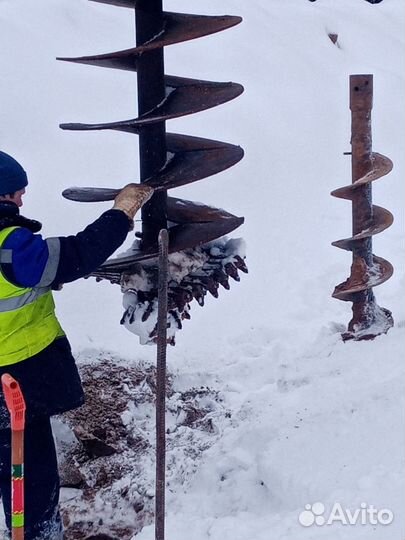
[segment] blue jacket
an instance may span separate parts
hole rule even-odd
[[[121,210],[110,210],[101,215],[96,221],[74,236],[43,239],[39,232],[41,225],[37,222],[20,216],[17,205],[7,202],[0,202],[0,230],[12,226],[20,227],[8,236],[2,247],[6,250],[12,250],[12,262],[2,262],[0,268],[7,280],[21,287],[50,286],[56,289],[61,284],[71,282],[89,274],[97,268],[124,242],[130,227],[130,220]],[[10,373],[20,384],[27,403],[27,419],[41,415],[51,416],[80,406],[84,400],[82,386],[67,337],[57,339],[39,354],[28,359],[0,370],[0,376],[5,372]],[[2,392],[0,392],[0,429],[9,426],[9,415],[4,402]]]

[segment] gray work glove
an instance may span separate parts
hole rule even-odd
[[[136,213],[143,205],[146,202],[151,198],[154,192],[154,189],[146,185],[131,183],[124,187],[115,198],[113,209],[121,210],[128,216],[130,220],[133,220]]]

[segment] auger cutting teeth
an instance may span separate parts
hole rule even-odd
[[[382,333],[386,333],[393,324],[391,312],[384,308],[380,308],[376,303],[372,288],[388,280],[393,273],[393,267],[388,261],[372,254],[372,237],[390,227],[393,221],[393,216],[388,210],[372,204],[372,183],[390,172],[393,166],[390,159],[380,154],[372,152],[371,115],[373,92],[373,75],[355,75],[350,77],[350,105],[352,113],[352,184],[333,191],[332,196],[352,201],[353,223],[353,233],[351,237],[332,243],[338,248],[353,252],[353,260],[350,277],[335,288],[332,296],[337,299],[353,302],[353,317],[349,324],[348,331],[343,334],[343,339],[372,339]]]

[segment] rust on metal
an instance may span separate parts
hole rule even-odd
[[[161,230],[158,237],[159,251],[158,292],[158,309],[157,332],[156,340],[157,346],[156,394],[156,483],[155,514],[155,538],[158,540],[164,540],[165,536],[165,495],[166,473],[166,380],[167,330],[168,292],[168,237],[167,230]]]
[[[96,124],[61,124],[60,127],[65,130],[72,130],[87,131],[109,129],[140,133],[139,128],[146,125],[197,113],[225,103],[238,97],[243,91],[243,86],[230,82],[221,83],[183,78],[171,76],[165,76],[166,96],[155,106],[137,118],[119,122]]]
[[[78,57],[59,57],[58,60],[76,63],[80,63],[97,66],[135,71],[138,69],[138,61],[142,54],[148,51],[160,49],[166,46],[195,39],[216,33],[232,27],[238,24],[242,21],[241,17],[229,16],[209,16],[164,12],[162,14],[162,26],[159,33],[151,37],[147,42],[133,48],[106,54]],[[149,13],[143,6],[139,9],[139,13]],[[137,2],[136,9],[138,6],[142,2]],[[149,4],[153,6],[154,0]]]
[[[135,7],[137,0],[91,0],[89,1],[100,3],[111,5],[119,7],[131,8],[135,8]]]
[[[166,138],[166,147],[170,156],[163,167],[152,177],[145,180],[147,184],[153,187],[158,191],[171,189],[192,183],[214,175],[231,167],[243,158],[244,153],[241,147],[217,141],[183,135],[167,133]],[[82,202],[96,202],[112,200],[116,197],[121,188],[103,188],[83,187],[81,188],[69,188],[63,191],[62,195],[67,199]]]
[[[388,210],[372,204],[372,182],[389,173],[393,165],[388,158],[372,151],[371,113],[373,102],[373,75],[351,75],[350,80],[350,106],[352,118],[351,137],[352,153],[352,184],[332,192],[333,196],[352,201],[352,237],[334,242],[333,245],[353,253],[353,258],[350,277],[334,289],[333,297],[341,300],[353,302],[353,316],[348,326],[348,331],[343,334],[343,339],[353,339],[357,340],[372,339],[378,335],[386,333],[393,324],[392,316],[390,311],[377,305],[374,295],[373,288],[389,279],[393,272],[393,267],[388,261],[372,254],[372,237],[388,228],[393,223],[393,216]]]
[[[235,216],[223,210],[181,199],[167,197],[167,219],[174,224],[169,230],[169,253],[173,253],[204,244],[231,232],[243,224],[244,218]],[[135,263],[142,262],[156,258],[158,254],[158,247],[157,243],[147,248],[134,250],[132,255],[107,260],[93,275],[100,276],[111,271],[122,272]]]

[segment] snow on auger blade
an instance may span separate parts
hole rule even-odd
[[[169,229],[169,254],[194,248],[206,244],[231,232],[244,223],[244,218],[235,216],[221,209],[172,197],[167,197],[167,219],[173,224]],[[138,241],[131,249],[129,254],[110,259],[91,275],[98,278],[107,279],[113,283],[119,283],[121,273],[125,272],[136,263],[154,260],[158,254],[158,244],[153,244],[146,248]],[[83,188],[81,200],[87,202],[111,200],[121,191],[106,188]],[[243,265],[240,270],[247,272],[247,268]],[[88,197],[85,189],[89,190]],[[96,196],[92,195],[94,189]]]
[[[243,86],[233,82],[217,82],[166,75],[164,71],[164,47],[216,33],[239,24],[242,18],[234,16],[210,16],[163,12],[162,0],[92,0],[100,3],[135,9],[136,47],[106,54],[59,59],[65,61],[136,72],[138,89],[138,116],[129,120],[106,123],[88,124],[79,123],[61,124],[61,129],[81,131],[114,130],[135,134],[139,137],[140,181],[155,188],[155,193],[142,209],[142,231],[137,233],[133,248],[127,253],[106,262],[93,275],[97,280],[106,279],[120,284],[124,295],[125,312],[122,321],[128,329],[138,334],[142,343],[154,342],[157,312],[157,274],[158,236],[161,230],[167,229],[169,241],[169,308],[168,317],[170,342],[174,344],[174,334],[182,325],[182,320],[190,318],[190,303],[194,298],[202,306],[207,292],[217,298],[219,286],[229,289],[229,279],[239,281],[239,271],[247,273],[243,241],[229,239],[224,236],[240,226],[244,220],[223,210],[167,196],[167,191],[214,175],[236,164],[243,156],[243,150],[238,146],[214,140],[166,132],[166,122],[171,119],[197,113],[233,100],[243,92]],[[63,194],[67,199],[84,202],[113,200],[123,185],[115,187],[76,187],[65,190]]]
[[[353,252],[353,259],[350,277],[344,282],[336,286],[332,296],[337,299],[353,302],[353,317],[349,324],[347,332],[343,333],[343,339],[366,340],[387,332],[393,325],[393,319],[390,311],[377,305],[372,288],[389,280],[393,272],[391,263],[372,254],[372,237],[390,227],[393,222],[393,216],[388,210],[372,204],[372,183],[390,172],[393,166],[390,159],[380,154],[372,152],[371,115],[373,96],[373,75],[351,75],[350,80],[350,106],[352,114],[352,184],[333,191],[332,196],[352,201],[353,223],[353,233],[352,237],[332,242],[335,247]]]
[[[169,229],[169,253],[174,253],[200,246],[205,244],[232,232],[244,222],[244,218],[235,216],[223,210],[181,199],[167,197],[167,219],[173,224]],[[91,275],[99,277],[118,283],[119,279],[119,274],[125,271],[136,263],[156,259],[158,252],[158,244],[152,244],[146,250],[139,242],[131,248],[131,253],[126,255],[110,259]],[[112,279],[112,272],[116,272]]]

